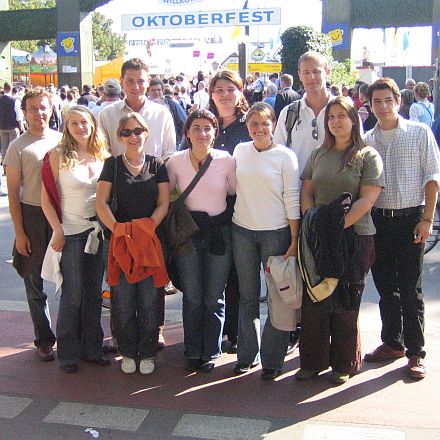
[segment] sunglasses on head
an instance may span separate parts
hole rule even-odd
[[[130,137],[133,133],[137,136],[140,136],[144,131],[145,133],[145,129],[141,127],[137,127],[132,130],[133,129],[122,129],[120,132],[120,136],[123,137]]]
[[[312,121],[312,138],[316,140],[318,139],[318,131],[317,122],[317,118],[314,118]]]

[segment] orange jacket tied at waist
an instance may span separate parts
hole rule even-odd
[[[154,285],[157,288],[165,285],[170,281],[167,274],[160,241],[155,232],[155,222],[150,218],[143,218],[124,223],[116,223],[110,240],[110,244],[108,260],[108,283],[110,287],[118,284],[121,270],[123,271],[128,282],[132,284],[152,276]]]

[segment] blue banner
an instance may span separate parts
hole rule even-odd
[[[79,32],[57,32],[57,50],[58,56],[79,56]]]

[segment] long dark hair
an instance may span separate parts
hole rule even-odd
[[[322,147],[329,150],[335,147],[336,140],[334,135],[330,131],[328,126],[329,114],[331,108],[336,105],[340,105],[346,112],[353,124],[349,147],[346,149],[342,158],[341,169],[343,169],[347,166],[352,166],[358,154],[366,145],[361,136],[359,115],[356,107],[353,102],[343,96],[339,96],[329,102],[326,108],[324,120],[325,132],[325,138]]]
[[[244,116],[249,108],[248,103],[243,93],[243,82],[239,74],[236,72],[228,70],[220,70],[213,76],[209,84],[209,103],[208,107],[212,112],[219,120],[222,125],[222,119],[219,115],[218,110],[212,98],[212,97],[217,80],[224,80],[232,82],[240,91],[240,95],[238,103],[235,110],[235,115],[237,119],[239,119]]]

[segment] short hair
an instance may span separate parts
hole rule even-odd
[[[121,68],[121,77],[122,79],[125,75],[127,70],[145,70],[148,74],[149,70],[148,66],[142,59],[138,58],[133,58],[124,62]]]
[[[9,93],[11,91],[12,87],[12,86],[9,82],[5,82],[3,88],[6,93]]]
[[[410,84],[411,85],[415,86],[416,85],[416,81],[412,78],[408,78],[407,80],[406,78],[405,84],[406,86]]]
[[[314,61],[318,63],[322,67],[325,69],[329,68],[328,67],[328,61],[326,57],[322,54],[316,51],[310,51],[306,52],[299,57],[298,62],[298,70],[300,70],[301,66],[302,63],[308,61]]]
[[[423,82],[419,82],[415,85],[414,89],[414,93],[415,93],[423,99],[424,99],[430,96],[431,95],[430,91],[429,86],[427,83]]]
[[[401,94],[399,89],[395,81],[391,78],[387,77],[382,77],[384,78],[380,78],[369,85],[367,92],[367,97],[371,104],[373,92],[377,90],[391,90],[397,102],[400,102]]]
[[[46,97],[48,100],[50,105],[52,105],[52,94],[44,88],[42,87],[36,87],[29,89],[25,94],[22,99],[21,105],[21,109],[26,112],[26,104],[27,100],[32,98],[39,97]]]
[[[246,115],[246,122],[248,122],[252,115],[256,114],[270,118],[273,123],[275,124],[277,120],[276,117],[273,107],[265,102],[260,101],[253,104],[249,110]]]
[[[162,80],[158,77],[153,77],[152,79],[151,77],[148,88],[150,88],[152,86],[160,85],[162,90],[164,90],[164,84]]]
[[[367,95],[367,93],[369,85],[366,83],[362,83],[359,88],[359,93],[362,93],[363,95]]]
[[[212,125],[215,131],[215,135],[214,139],[217,138],[219,131],[219,125],[216,116],[210,111],[206,109],[196,109],[190,113],[185,123],[183,128],[183,132],[190,148],[192,147],[191,141],[188,136],[188,133],[193,123],[197,119],[205,119],[209,121]]]
[[[292,87],[294,83],[294,80],[292,75],[288,74],[282,74],[280,78],[280,81],[284,83],[287,87]]]
[[[273,95],[277,94],[278,90],[277,85],[273,83],[269,83],[266,88],[267,92],[269,96],[273,96]]]
[[[119,119],[119,126],[118,124],[117,134],[118,138],[121,138],[121,132],[124,128],[125,124],[131,119],[135,119],[139,124],[145,131],[148,137],[149,133],[149,128],[147,123],[142,115],[136,112],[131,112]]]

